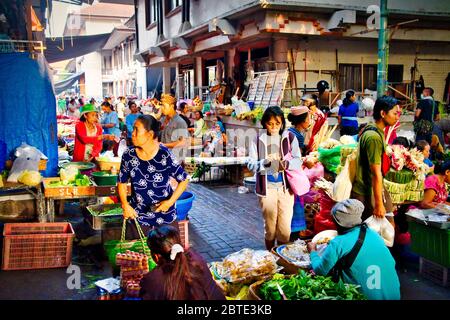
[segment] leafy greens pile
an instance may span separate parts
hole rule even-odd
[[[55,181],[51,181],[49,184],[50,187],[58,187],[77,186],[75,187],[84,186],[90,186],[91,184],[89,177],[85,175],[79,174],[77,174],[72,182],[68,182],[67,180]]]
[[[277,283],[279,284],[288,300],[366,300],[366,297],[358,290],[359,286],[351,284],[344,284],[341,279],[338,283],[332,281],[332,277],[315,276],[300,269],[299,274],[287,278],[281,274],[275,274],[271,280],[266,282],[261,285],[260,290],[261,297],[265,300],[283,300],[277,287]]]

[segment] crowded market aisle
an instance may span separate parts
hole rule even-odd
[[[196,200],[190,213],[190,245],[202,255],[208,262],[220,260],[230,253],[235,252],[243,248],[264,249],[262,219],[257,208],[257,197],[252,193],[239,194],[236,186],[211,187],[198,184],[191,184],[188,189],[196,195]],[[66,273],[67,269],[43,269],[30,271],[18,271],[0,272],[0,299],[10,300],[17,299],[34,299],[53,300],[57,299],[68,300],[94,300],[97,295],[94,282],[112,275],[110,266],[107,261],[100,262],[104,269],[96,267],[93,258],[99,254],[101,245],[93,245],[85,247],[74,245],[74,251],[73,264],[80,266],[82,274],[81,289],[68,290],[66,285],[69,274]],[[418,261],[409,261],[407,265],[407,272],[399,272],[402,300],[431,300],[450,299],[450,290],[425,279],[418,274]],[[80,237],[94,236],[93,238],[85,238],[85,242],[95,243],[95,235],[90,233],[89,228],[83,226],[83,219],[78,206],[74,203],[67,203],[64,215],[56,217],[58,221],[71,221]]]

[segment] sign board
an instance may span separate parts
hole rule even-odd
[[[255,73],[255,77],[250,84],[247,102],[254,102],[255,107],[260,106],[264,108],[271,106],[280,106],[283,98],[285,87],[287,80],[288,76],[288,72],[288,69],[279,70]]]

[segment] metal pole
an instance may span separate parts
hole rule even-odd
[[[387,9],[387,0],[380,0],[380,26],[378,42],[378,56],[377,79],[377,96],[380,97],[384,95],[386,91],[387,73],[387,52],[388,48],[387,35],[387,18],[388,14]]]

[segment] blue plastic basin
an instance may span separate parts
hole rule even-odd
[[[195,198],[195,196],[193,193],[185,191],[176,202],[177,217],[177,221],[186,220],[188,213],[192,207],[192,204]]]

